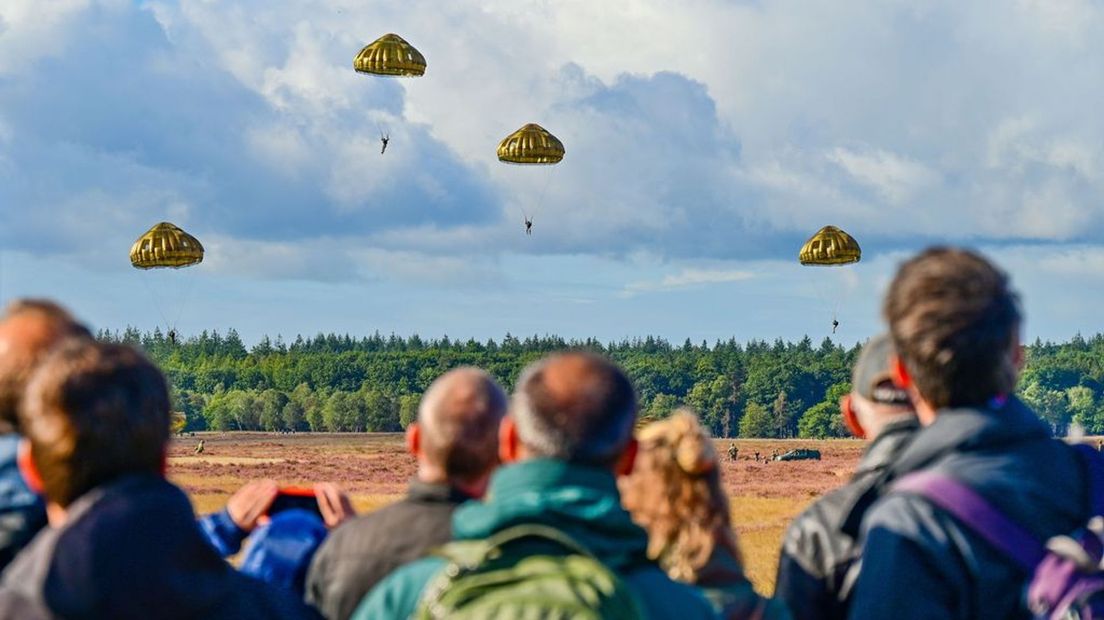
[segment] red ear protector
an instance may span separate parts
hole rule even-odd
[[[840,399],[840,411],[845,425],[854,437],[861,439],[865,439],[865,431],[858,423],[857,416],[853,408],[852,394],[847,394]]]
[[[24,440],[20,442],[17,453],[17,466],[27,486],[35,493],[41,495],[44,493],[44,486],[32,459],[29,441]]]

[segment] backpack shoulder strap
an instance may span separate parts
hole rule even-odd
[[[968,486],[946,475],[925,471],[907,475],[892,486],[894,490],[919,495],[949,513],[996,549],[1015,562],[1028,573],[1032,573],[1046,554],[1045,546],[1031,533],[1005,515]]]

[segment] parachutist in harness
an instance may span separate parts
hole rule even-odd
[[[170,329],[168,333],[168,337],[170,344],[175,345],[177,344],[177,335],[174,329]]]
[[[381,140],[382,146],[381,151],[381,155],[385,153],[387,147],[390,139],[388,134],[381,134]]]
[[[531,219],[527,218],[525,218],[525,234],[531,236],[531,231],[533,223]]]
[[[832,324],[832,333],[835,334],[839,325],[839,321],[837,319],[833,319]]]

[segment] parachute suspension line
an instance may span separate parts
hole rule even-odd
[[[196,274],[191,270],[186,270],[181,276],[181,292],[176,310],[176,314],[173,317],[173,321],[170,327],[171,331],[176,332],[185,308],[194,290],[196,279]]]
[[[144,271],[140,278],[147,293],[147,297],[152,301],[154,307],[161,319],[161,323],[165,326],[166,330],[172,331],[172,326],[161,303],[163,296],[161,292],[156,287],[152,280],[153,276],[149,271]]]

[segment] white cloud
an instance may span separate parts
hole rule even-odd
[[[699,286],[737,282],[751,279],[756,276],[753,272],[742,270],[709,269],[687,268],[674,274],[670,274],[657,281],[642,281],[629,284],[624,289],[624,294],[633,295],[639,293],[673,290]]]

